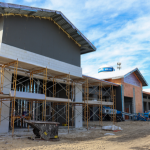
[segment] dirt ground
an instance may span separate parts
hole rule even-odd
[[[58,150],[85,150],[83,149],[90,150],[146,150],[150,149],[150,122],[134,121],[126,121],[124,122],[120,122],[115,124],[123,129],[124,130],[118,132],[108,131],[101,130],[101,127],[95,125],[100,123],[96,122],[90,122],[89,129],[88,131],[84,128],[78,130],[72,129],[70,130],[70,134],[67,134],[67,129],[60,129],[59,131],[59,135],[60,141],[46,141],[32,140],[28,139],[29,133],[25,136],[18,137],[16,132],[16,136],[12,138],[11,136],[7,135],[0,135],[0,150],[11,150],[9,149],[16,150],[51,150],[49,149]],[[111,125],[111,123],[109,122],[103,122],[103,125]],[[103,135],[106,133],[112,133],[116,135]],[[30,136],[33,136],[32,132],[30,132]]]

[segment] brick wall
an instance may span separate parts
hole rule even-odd
[[[135,91],[135,99],[134,97],[135,101],[134,102],[135,106],[134,106],[137,114],[138,113],[142,113],[143,111],[142,93],[142,85],[134,74],[132,75],[130,75],[125,78],[127,79],[122,78],[118,79],[110,79],[106,80],[108,81],[122,85],[123,85],[124,88],[122,89],[124,89],[123,94],[124,92],[124,97],[129,97],[133,98],[133,92]],[[134,87],[134,91],[133,90]],[[126,83],[127,82],[129,83]]]
[[[143,108],[142,95],[142,87],[136,86],[123,82],[122,85],[124,85],[124,95],[125,97],[129,97],[133,98],[133,87],[135,90],[135,107],[136,113],[142,113],[143,112]]]

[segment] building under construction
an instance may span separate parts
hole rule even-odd
[[[78,128],[83,127],[83,121],[86,122],[87,128],[88,130],[88,121],[97,120],[101,124],[103,119],[102,112],[103,106],[109,106],[113,110],[117,107],[123,111],[124,111],[124,97],[122,88],[121,83],[115,82],[123,80],[111,80],[111,78],[103,80],[98,79],[83,75],[82,72],[80,55],[96,51],[95,47],[60,11],[49,10],[5,3],[0,3],[0,45],[1,43],[0,52],[1,82],[0,83],[0,133],[5,133],[12,129],[12,134],[15,128],[29,128],[23,119],[29,120],[48,121],[56,121],[60,123],[60,125],[68,126],[68,133],[69,131],[69,125]],[[142,92],[142,86],[148,85],[137,72],[136,77],[140,83],[140,89]],[[111,114],[112,121],[116,120],[115,110]],[[138,105],[142,107],[142,105],[139,100]],[[133,102],[136,101],[135,96],[134,95]]]
[[[114,109],[115,107],[115,88],[119,85],[113,83],[85,76],[82,76],[82,69],[80,65],[80,55],[83,54],[95,51],[96,49],[88,39],[60,12],[56,11],[36,8],[18,5],[4,3],[0,3],[0,26],[1,30],[0,35],[1,42],[0,55],[1,72],[0,97],[1,101],[0,114],[0,133],[8,132],[11,128],[13,133],[15,128],[23,127],[27,128],[27,124],[24,123],[24,119],[30,120],[57,121],[62,125],[67,125],[69,130],[69,126],[74,126],[77,128],[82,127],[82,121],[86,121],[88,130],[88,121],[95,117],[102,121],[102,106],[105,105],[109,106]],[[112,113],[112,117],[115,121],[115,114]]]
[[[115,83],[119,85],[119,89],[117,93],[117,96],[116,109],[120,111],[134,114],[137,113],[143,113],[144,108],[143,107],[143,92],[142,90],[144,86],[148,86],[148,84],[145,79],[141,73],[138,68],[135,68],[130,71],[126,72],[122,72],[121,70],[117,72],[117,76],[115,72],[111,72],[107,74],[105,72],[101,78],[103,80]],[[126,115],[125,119],[129,119],[128,115],[127,117]]]

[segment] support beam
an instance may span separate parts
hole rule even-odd
[[[86,90],[86,96],[87,104],[86,102],[87,110],[87,131],[88,129],[88,122],[89,118],[88,113],[88,107],[89,109],[88,105],[89,93],[89,88],[88,84],[89,86],[88,82],[88,78],[87,77],[85,86]]]
[[[85,106],[81,104],[82,105],[77,105],[73,106],[75,107],[75,112],[74,115],[75,113],[74,117],[75,115],[74,119],[75,123],[75,128],[79,128],[83,127],[82,118],[84,115],[82,117],[82,110]],[[82,102],[82,84],[75,84],[75,102]]]
[[[112,86],[113,98],[113,124],[115,124],[116,120],[116,110],[115,112],[116,108],[116,89],[113,88],[113,86]]]
[[[67,113],[66,111],[67,118],[66,118],[68,126],[68,134],[69,132],[69,118],[70,120],[69,115],[69,108],[70,102],[69,104],[70,94],[70,74],[67,75],[66,89],[66,94],[68,98],[68,103],[65,103],[68,104],[68,108],[67,105],[66,106]]]

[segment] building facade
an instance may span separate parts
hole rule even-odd
[[[150,109],[150,93],[148,92],[143,91],[143,112],[148,112]]]
[[[0,3],[0,64],[4,65],[14,61],[18,61],[18,66],[17,79],[21,79],[25,77],[27,82],[22,81],[22,84],[17,83],[16,90],[19,92],[30,92],[29,86],[30,82],[30,72],[43,68],[47,68],[47,73],[48,77],[68,74],[72,80],[72,78],[82,78],[81,58],[81,54],[89,53],[96,50],[93,44],[71,23],[60,11],[56,11],[25,6],[5,3]],[[10,101],[4,101],[1,110],[1,120],[0,129],[0,133],[8,132],[10,125],[10,116],[12,104]],[[3,84],[1,80],[1,94],[9,95],[11,90],[13,89],[12,84],[14,75],[13,68],[9,67],[10,68],[4,68],[4,79]],[[76,83],[75,88],[76,96],[74,97],[74,101],[82,102],[82,85],[77,85]],[[40,77],[36,77],[40,79],[33,82],[32,89],[32,93],[43,94],[43,90],[37,87],[42,85],[40,84],[36,86],[36,82],[42,82]],[[23,113],[19,105],[25,108],[26,103],[18,99],[18,103],[15,104],[15,110],[18,106],[18,113]],[[75,122],[75,127],[82,127],[82,116],[77,116]],[[65,90],[62,92],[56,93],[55,97],[62,98],[66,98],[66,94]],[[76,106],[76,109],[79,113],[82,112],[82,106]],[[46,96],[54,96],[52,92],[48,92],[48,88]],[[56,89],[60,91],[60,85],[56,85]],[[34,104],[34,106],[39,106],[39,104]],[[21,123],[16,123],[15,126],[16,126]],[[37,110],[34,114],[39,112]],[[29,105],[27,102],[27,108]],[[42,109],[39,107],[39,111]]]
[[[104,79],[111,82],[116,83],[120,85],[117,90],[117,110],[119,110],[123,112],[134,113],[143,113],[143,92],[142,90],[143,86],[147,86],[148,85],[146,81],[138,69],[136,68],[131,71],[119,76],[115,76],[111,78],[107,79]]]

